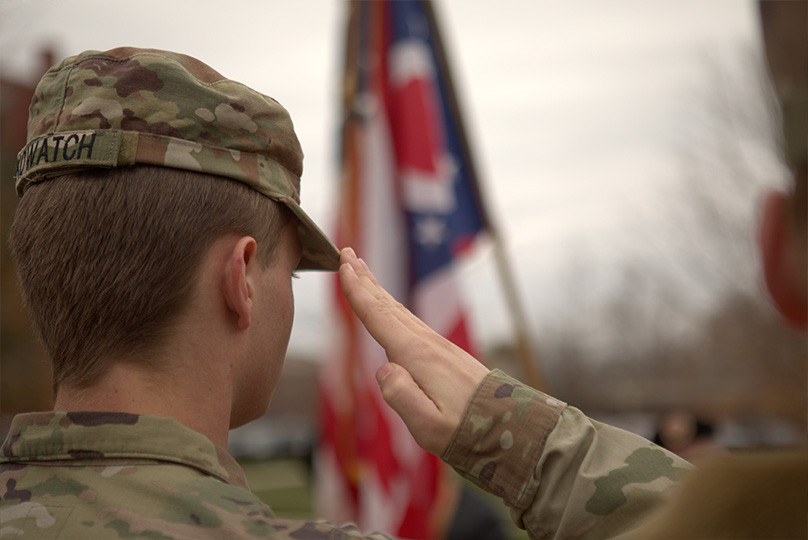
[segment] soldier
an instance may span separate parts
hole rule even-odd
[[[9,238],[18,267],[24,299],[53,366],[56,411],[15,417],[0,461],[0,536],[18,538],[294,538],[359,536],[356,527],[280,520],[248,490],[242,470],[225,450],[228,430],[263,415],[280,374],[293,319],[292,276],[296,270],[336,270],[340,253],[298,205],[303,156],[287,111],[271,98],[225,78],[195,58],[163,51],[122,48],[104,52],[84,52],[48,70],[37,87],[30,111],[27,146],[19,153],[16,183],[21,199]]]
[[[227,79],[192,57],[161,51],[125,48],[79,54],[50,69],[39,83],[30,109],[28,143],[19,155],[16,182],[21,198],[10,236],[24,298],[53,366],[56,411],[16,416],[0,457],[1,535],[35,538],[215,538],[360,536],[356,528],[323,522],[297,523],[279,519],[248,490],[241,468],[225,451],[228,431],[263,414],[279,377],[292,323],[293,305],[291,280],[294,270],[337,270],[340,254],[299,206],[302,153],[287,112],[274,100]],[[487,369],[464,353],[443,365],[439,355],[460,353],[405,311],[386,310],[383,334],[361,300],[359,283],[376,286],[363,264],[349,248],[342,253],[342,285],[358,312],[395,359],[411,369],[433,353],[439,381],[452,380],[450,401],[411,416],[390,391],[394,376],[384,380],[383,391],[426,449],[446,456],[451,464],[520,508],[526,501],[511,491],[525,480],[523,470],[480,458],[480,451],[505,448],[520,452],[524,463],[537,459],[553,440],[549,430],[557,422],[573,424],[600,443],[592,448],[589,468],[576,464],[583,456],[573,451],[556,455],[555,462],[607,478],[616,459],[642,462],[643,504],[651,505],[688,464],[641,439],[610,427],[597,427],[577,412],[562,413],[564,405]],[[425,341],[405,344],[409,361],[400,361],[387,336],[403,323],[415,325]],[[598,512],[609,513],[622,479],[608,482]],[[485,378],[450,448],[446,449],[476,384]],[[468,426],[495,419],[482,438]],[[552,490],[557,511],[569,504],[560,491]],[[380,371],[380,376],[405,373],[391,363]],[[504,414],[518,429],[500,429]]]
[[[285,115],[258,113],[245,95],[195,60],[168,53],[118,50],[81,55],[62,64],[63,80],[44,79],[32,108],[30,142],[17,175],[21,190],[31,181],[11,233],[27,300],[54,364],[58,411],[17,417],[3,449],[0,489],[3,507],[1,533],[44,538],[138,537],[181,538],[274,536],[300,538],[359,534],[352,526],[279,521],[248,492],[240,470],[223,449],[228,429],[259,415],[272,392],[288,335],[291,306],[288,278],[294,268],[333,268],[335,251],[298,208],[296,192],[280,197],[274,175],[262,176],[269,159],[296,187],[300,153]],[[352,307],[391,360],[376,372],[383,396],[405,422],[420,445],[443,458],[463,476],[504,499],[515,522],[535,538],[806,538],[808,459],[805,449],[754,456],[728,457],[690,474],[688,463],[641,438],[587,418],[583,413],[483,365],[433,332],[386,293],[350,247],[340,253],[339,282]],[[806,326],[806,212],[805,123],[797,123],[789,140],[795,171],[795,194],[768,196],[762,223],[761,245],[769,289],[784,315],[796,325]],[[243,181],[273,201],[264,213],[291,211],[300,220],[278,218],[265,237],[249,225],[220,224],[220,185],[238,186],[220,177]],[[76,154],[79,168],[114,167],[136,163],[207,172],[216,176],[171,172],[140,165],[131,170],[72,172]],[[805,110],[804,77],[796,88],[784,110]],[[164,226],[185,212],[204,216],[178,232]],[[123,263],[109,260],[113,250],[146,252]],[[129,313],[148,309],[148,317],[132,323]],[[267,238],[277,244],[261,264]],[[26,281],[39,272],[47,287]],[[92,310],[85,311],[85,295],[95,297]],[[191,242],[195,256],[177,253]],[[100,144],[83,130],[113,143]],[[687,475],[678,493],[670,488]]]

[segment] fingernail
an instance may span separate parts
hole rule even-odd
[[[369,267],[368,266],[362,258],[359,258],[358,260],[360,264],[365,270],[369,271]]]
[[[345,249],[345,250],[347,254],[350,258],[357,258],[355,251],[350,247],[349,247]]]
[[[349,263],[345,263],[340,266],[347,268],[350,272],[352,274],[356,276],[357,275],[355,270],[351,264]]]
[[[390,363],[385,363],[379,367],[376,373],[376,378],[379,385],[381,385],[388,376],[395,370],[395,366]]]

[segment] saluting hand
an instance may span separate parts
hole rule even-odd
[[[459,423],[465,408],[477,386],[489,370],[466,352],[435,332],[397,301],[381,287],[364,262],[349,247],[341,251],[339,275],[340,286],[353,310],[374,339],[384,348],[389,362],[378,369],[376,375],[384,399],[403,420],[418,444],[428,451],[439,456],[446,450]]]

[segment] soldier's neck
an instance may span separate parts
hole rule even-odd
[[[111,366],[97,382],[86,388],[79,388],[63,385],[58,391],[54,405],[55,411],[93,411],[116,412],[174,418],[184,425],[204,435],[220,447],[226,448],[230,422],[230,402],[226,381],[210,381],[211,377],[205,377],[200,375],[179,377],[171,374],[156,372],[126,363],[118,363]]]

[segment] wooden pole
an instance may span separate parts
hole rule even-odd
[[[496,230],[491,230],[493,243],[492,247],[498,272],[500,276],[503,290],[515,333],[517,359],[524,375],[525,382],[532,387],[543,392],[547,392],[546,382],[539,366],[538,359],[534,353],[525,316],[515,283],[511,266],[500,237]]]

